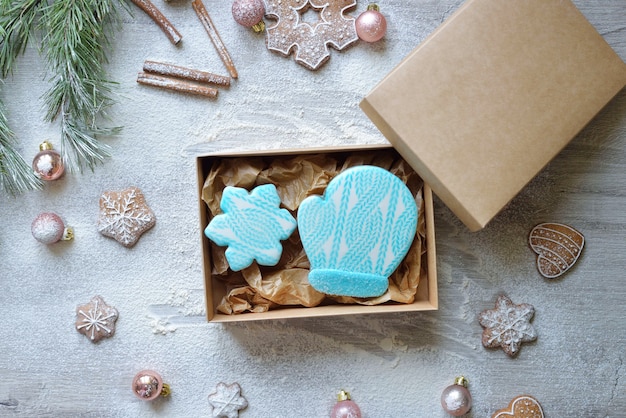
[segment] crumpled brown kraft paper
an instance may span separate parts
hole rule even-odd
[[[297,229],[283,244],[283,253],[278,265],[271,267],[259,266],[255,263],[240,272],[230,271],[225,255],[226,247],[220,247],[211,242],[212,279],[223,282],[227,292],[217,309],[220,313],[233,314],[248,312],[262,312],[282,306],[296,306],[313,307],[321,304],[338,303],[372,305],[388,302],[412,303],[421,277],[426,277],[427,272],[422,267],[422,256],[426,253],[424,208],[421,191],[423,182],[410,166],[393,150],[383,150],[342,153],[256,157],[234,157],[222,158],[211,168],[203,186],[202,199],[207,205],[211,218],[221,213],[220,204],[223,189],[227,186],[241,187],[250,190],[259,185],[271,183],[275,185],[283,206],[297,219],[297,210],[301,202],[310,195],[322,195],[330,180],[345,169],[361,165],[375,165],[388,170],[403,180],[416,199],[419,210],[417,232],[413,243],[406,257],[389,279],[389,289],[382,295],[375,298],[360,298],[329,296],[316,291],[308,282],[309,262],[300,240]]]

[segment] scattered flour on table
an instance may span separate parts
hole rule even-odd
[[[199,289],[173,289],[165,302],[161,304],[155,304],[150,306],[150,325],[154,334],[160,334],[164,335],[175,332],[181,326],[188,326],[203,321],[206,313],[203,290]]]
[[[150,325],[152,329],[153,334],[157,334],[166,335],[174,332],[178,329],[167,321],[169,320],[162,318],[152,318]]]

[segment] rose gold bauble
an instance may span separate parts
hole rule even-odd
[[[449,386],[444,389],[441,396],[441,404],[444,410],[453,416],[461,416],[470,411],[472,404],[472,398],[467,388],[467,380],[463,377],[459,377],[455,380],[455,384]]]
[[[169,386],[163,383],[161,376],[157,372],[150,370],[143,370],[137,373],[133,379],[132,386],[133,393],[140,399],[146,401],[150,401],[155,399],[160,396],[165,396],[169,395]]]
[[[360,418],[362,417],[360,409],[357,404],[350,399],[350,394],[342,390],[337,397],[338,401],[334,406],[330,414],[330,418]]]
[[[65,168],[60,154],[52,148],[51,144],[45,141],[40,146],[40,151],[33,159],[32,167],[36,175],[43,180],[48,181],[52,181],[58,179],[64,174]]]
[[[384,37],[386,32],[387,26],[386,18],[381,14],[377,5],[375,4],[370,4],[365,12],[362,13],[356,20],[355,24],[358,37],[365,42],[374,42],[378,41]]]
[[[65,226],[61,218],[54,213],[46,212],[39,214],[34,220],[31,225],[31,232],[34,238],[38,241],[45,244],[52,244],[62,240],[71,240],[73,237],[73,230],[70,228]]]
[[[252,28],[257,32],[263,30],[264,26],[262,19],[265,13],[265,6],[263,0],[235,0],[232,5],[232,13],[234,20],[242,26]]]

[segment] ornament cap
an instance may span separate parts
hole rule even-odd
[[[375,3],[371,3],[367,6],[367,10],[377,11],[378,12],[380,11],[380,7]]]
[[[162,397],[169,397],[171,394],[171,388],[169,384],[165,383],[163,383],[163,386],[160,395]]]
[[[68,241],[73,240],[74,236],[74,231],[72,227],[68,226],[64,228],[63,235],[61,239],[61,240],[66,241]]]
[[[46,140],[44,140],[39,146],[39,150],[42,151],[50,150],[54,149],[51,143]]]
[[[260,21],[252,26],[251,25],[252,30],[256,33],[260,33],[264,31],[265,29],[265,24],[263,20]]]
[[[460,376],[455,378],[454,384],[462,386],[466,388],[467,388],[469,383],[467,379],[463,376]]]
[[[342,390],[338,393],[337,398],[338,399],[336,400],[341,401],[351,400],[351,398],[349,392]]]

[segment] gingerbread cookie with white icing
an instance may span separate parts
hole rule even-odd
[[[115,332],[115,323],[118,318],[118,313],[117,309],[105,303],[101,296],[94,296],[87,304],[79,305],[76,309],[76,317],[75,326],[77,331],[87,337],[91,342],[96,343],[102,339],[112,337]]]
[[[497,300],[494,309],[489,309],[480,313],[478,318],[481,326],[484,328],[482,336],[482,344],[487,348],[501,348],[508,356],[512,357],[518,354],[522,343],[537,340],[537,334],[534,328],[530,322],[534,314],[534,306],[525,303],[519,304],[514,304],[506,295],[500,295]]]
[[[105,236],[113,238],[125,247],[132,247],[138,240],[142,234],[153,227],[156,222],[156,217],[146,202],[144,195],[139,188],[133,186],[121,191],[107,191],[102,194],[100,198],[100,211],[97,225],[100,233]]]
[[[583,250],[585,241],[583,235],[578,231],[570,226],[558,223],[542,223],[535,226],[531,231],[529,235],[529,244],[532,249],[537,255],[537,268],[541,275],[549,279],[557,278],[569,270],[575,264]]]
[[[269,50],[288,56],[295,49],[295,61],[311,70],[316,70],[330,58],[329,46],[341,50],[356,42],[358,38],[354,17],[344,15],[346,11],[356,7],[356,0],[266,0],[266,15],[271,19],[277,19],[276,24],[268,26],[266,43]],[[316,22],[310,23],[303,20],[304,13],[318,12],[319,18]]]
[[[514,398],[507,407],[496,411],[492,416],[492,418],[544,418],[544,413],[542,408],[538,401],[533,397],[529,395],[521,395]]]

